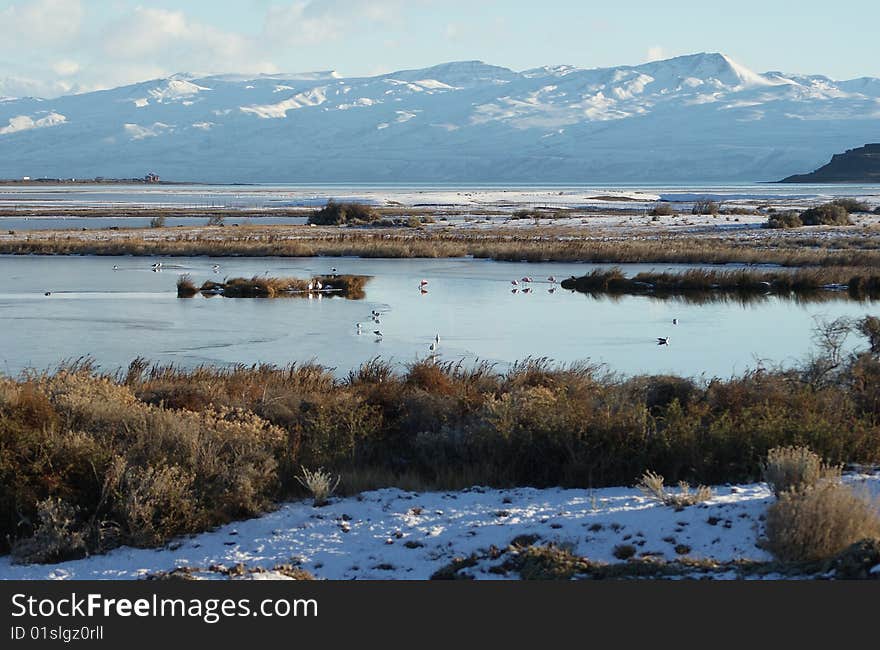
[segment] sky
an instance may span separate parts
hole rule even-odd
[[[802,1],[796,4],[777,0],[730,0],[720,7],[705,0],[621,0],[598,2],[583,0],[500,1],[496,0],[245,0],[230,2],[211,0],[0,0],[0,96],[51,96],[113,87],[180,73],[267,73],[335,70],[345,76],[365,76],[459,60],[478,60],[519,70],[548,65],[568,64],[586,68],[628,65],[702,51],[724,53],[753,70],[826,75],[837,80],[880,75],[880,3],[875,0]]]

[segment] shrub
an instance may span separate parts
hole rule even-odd
[[[221,227],[225,225],[225,220],[223,215],[218,214],[214,214],[209,217],[207,221],[207,226]]]
[[[848,212],[845,208],[835,204],[831,203],[812,207],[800,214],[800,219],[803,224],[808,226],[827,225],[852,225]]]
[[[371,223],[380,219],[380,215],[370,206],[357,203],[337,203],[331,199],[325,206],[314,212],[309,216],[308,223],[316,225],[341,225],[349,223]]]
[[[622,544],[614,547],[613,552],[614,557],[620,560],[624,561],[629,559],[635,556],[636,552],[635,546],[628,544]]]
[[[692,215],[717,215],[720,211],[720,207],[717,202],[710,200],[700,200],[695,202],[692,211]]]
[[[161,228],[165,227],[166,223],[166,217],[163,215],[159,215],[152,218],[149,223],[150,228]]]
[[[807,488],[813,487],[823,480],[830,479],[839,479],[842,467],[824,464],[819,456],[806,447],[800,446],[787,446],[770,449],[767,455],[767,461],[762,467],[763,478],[769,485],[777,497],[787,491],[801,491]]]
[[[837,579],[880,579],[880,575],[874,569],[880,565],[880,538],[861,540],[850,546],[836,556],[831,564]]]
[[[798,213],[793,211],[788,211],[781,213],[775,212],[768,217],[767,228],[782,229],[797,228],[804,225]]]
[[[192,280],[192,276],[189,274],[184,274],[179,276],[176,284],[177,290],[177,296],[180,298],[189,298],[195,296],[198,291],[198,289]]]
[[[871,353],[876,355],[880,353],[880,318],[873,316],[866,316],[857,323],[857,328],[868,340]]]
[[[845,198],[836,199],[830,203],[833,205],[838,206],[844,209],[849,213],[860,212],[869,212],[870,210],[869,206],[865,203],[852,198]]]
[[[800,491],[790,491],[782,493],[779,500],[767,510],[764,546],[778,558],[788,562],[804,562],[826,560],[839,553],[851,545],[864,539],[880,539],[880,517],[877,504],[842,484],[828,482]]]
[[[326,504],[328,499],[335,491],[339,484],[341,477],[338,476],[334,479],[332,475],[321,468],[315,471],[311,471],[305,467],[301,467],[302,476],[296,476],[296,480],[312,494],[314,506],[318,507]]]
[[[59,499],[48,498],[36,504],[37,522],[32,536],[18,541],[12,546],[12,554],[16,561],[23,563],[51,563],[85,556],[86,546],[85,536],[77,519],[75,508]]]
[[[652,216],[671,216],[675,214],[673,206],[668,203],[662,202],[654,205],[649,214]]]
[[[701,485],[692,493],[688,483],[684,481],[679,482],[679,493],[668,492],[664,486],[664,478],[648,469],[643,475],[636,487],[647,497],[652,498],[665,505],[677,508],[682,508],[706,501],[712,497],[712,491],[709,487]]]
[[[505,568],[515,569],[522,580],[571,580],[575,575],[583,573],[589,569],[589,562],[573,553],[569,547],[550,544],[545,546],[529,546],[518,551],[511,561],[505,562]],[[635,554],[635,547],[629,546],[632,552],[629,556],[619,559],[625,559]]]

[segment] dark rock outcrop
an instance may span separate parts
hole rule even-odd
[[[859,183],[880,183],[880,143],[867,144],[862,147],[849,150],[841,154],[835,154],[829,163],[811,173],[789,176],[779,182],[786,183],[842,183],[846,182]]]

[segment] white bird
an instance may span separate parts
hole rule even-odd
[[[674,318],[672,322],[674,326],[678,324],[678,319],[676,318]]]
[[[332,269],[331,267],[331,273],[335,275],[337,272],[337,268],[333,267]]]
[[[514,281],[511,281],[511,285],[516,286],[520,285],[518,284],[520,283],[516,280],[512,280]]]
[[[550,276],[546,279],[548,279],[548,281],[554,284],[557,282],[555,276]]]
[[[658,337],[657,340],[658,341],[658,345],[663,346],[668,346],[670,341],[670,337]]]
[[[524,283],[530,283],[532,282],[532,278],[528,276],[524,277],[520,280]]]
[[[220,268],[221,268],[219,264],[215,264],[212,267],[212,269],[215,273],[219,272]]]
[[[320,281],[316,281],[315,284],[315,288],[319,291],[324,287]]]
[[[429,350],[432,354],[436,352],[437,348],[437,345],[433,343],[429,346]]]
[[[430,283],[426,280],[424,279],[420,281],[420,287],[424,287],[428,285]]]
[[[438,346],[440,342],[440,338],[439,333],[435,335],[435,342]]]
[[[381,331],[379,330],[374,330],[373,332],[379,339],[383,338],[383,335]]]
[[[548,293],[550,294],[554,294],[556,292],[556,288],[554,287],[552,287],[548,289]]]
[[[356,325],[357,329],[357,333],[359,336],[362,332],[362,327],[361,323],[357,323]]]
[[[313,290],[314,285],[312,281],[310,281],[307,285],[307,291],[310,292]]]
[[[120,270],[119,269],[118,265],[114,265],[113,268],[114,271]]]

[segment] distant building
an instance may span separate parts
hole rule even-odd
[[[24,181],[29,181],[31,180],[30,176],[23,176],[22,179]]]
[[[147,183],[156,183],[160,182],[160,177],[156,173],[150,172],[145,175],[144,180]]]

